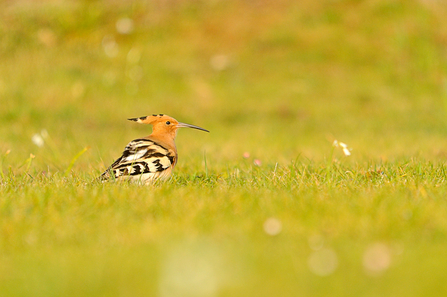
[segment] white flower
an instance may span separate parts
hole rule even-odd
[[[340,142],[336,140],[334,140],[333,145],[335,147],[341,147],[345,156],[350,156],[351,154],[350,150],[347,145],[348,144],[346,144],[342,142]]]
[[[120,18],[116,23],[116,27],[117,31],[121,34],[130,34],[134,29],[134,23],[132,19],[128,18]]]
[[[46,129],[42,129],[40,133],[37,133],[33,135],[31,139],[34,144],[39,147],[43,147],[45,143],[45,139],[49,136],[48,132]]]
[[[264,222],[263,227],[265,233],[271,236],[273,236],[277,235],[281,232],[282,228],[282,224],[281,221],[275,218],[269,218]]]
[[[39,134],[34,134],[31,139],[34,144],[39,147],[43,147],[44,145],[44,141],[43,137]]]

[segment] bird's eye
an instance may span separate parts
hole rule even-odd
[[[166,125],[170,125],[171,123],[172,122],[168,121],[167,120]]]

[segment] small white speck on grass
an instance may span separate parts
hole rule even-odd
[[[262,164],[261,160],[257,159],[253,159],[255,160],[253,162],[255,166],[261,166]]]
[[[34,134],[31,139],[34,144],[39,147],[43,147],[44,145],[44,141],[41,135],[39,134]]]
[[[112,58],[117,56],[119,52],[119,48],[117,43],[112,35],[107,35],[103,37],[102,41],[102,45],[105,53],[108,57],[112,57]]]
[[[228,56],[226,55],[220,54],[216,54],[210,58],[210,64],[213,69],[217,71],[222,71],[228,68],[230,64],[230,60]]]
[[[248,159],[250,157],[250,153],[248,152],[244,152],[243,154],[243,158]]]
[[[386,244],[382,243],[374,243],[367,248],[363,255],[363,265],[367,274],[373,276],[379,275],[389,268],[391,261],[391,251],[390,247]]]
[[[132,19],[128,18],[120,18],[116,23],[116,29],[118,33],[123,34],[129,34],[133,32],[134,28],[134,23]]]
[[[336,253],[334,250],[327,248],[323,248],[311,253],[308,259],[308,266],[311,272],[319,276],[327,276],[331,274],[335,271],[338,266],[338,258]]]
[[[351,150],[352,149],[348,148],[347,144],[346,144],[342,142],[337,141],[339,140],[334,140],[333,145],[335,147],[341,147],[343,152],[345,156],[350,156],[351,154]]]
[[[39,147],[43,147],[45,143],[45,138],[49,137],[48,136],[48,133],[46,129],[42,129],[40,133],[37,133],[33,135],[31,139],[34,144]]]
[[[282,230],[282,225],[281,221],[275,218],[269,218],[264,222],[263,227],[265,233],[271,236],[275,236],[279,234]]]

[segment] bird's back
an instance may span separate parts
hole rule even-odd
[[[149,137],[137,139],[130,142],[125,148],[121,157],[116,160],[100,177],[101,180],[130,180],[145,183],[149,183],[159,179],[167,179],[172,173],[173,168],[177,161],[177,156],[175,148],[149,136]]]

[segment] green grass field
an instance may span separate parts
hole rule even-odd
[[[18,1],[0,1],[0,296],[359,296],[443,296],[447,294],[447,119],[447,5],[440,1],[349,0],[209,1]],[[161,112],[210,130],[210,134],[188,129],[180,130],[176,141],[180,158],[171,180],[150,186],[93,182],[96,177],[118,156],[130,140],[150,134],[150,128],[125,119]],[[348,144],[351,156],[345,156],[341,148],[333,145],[334,140]]]

